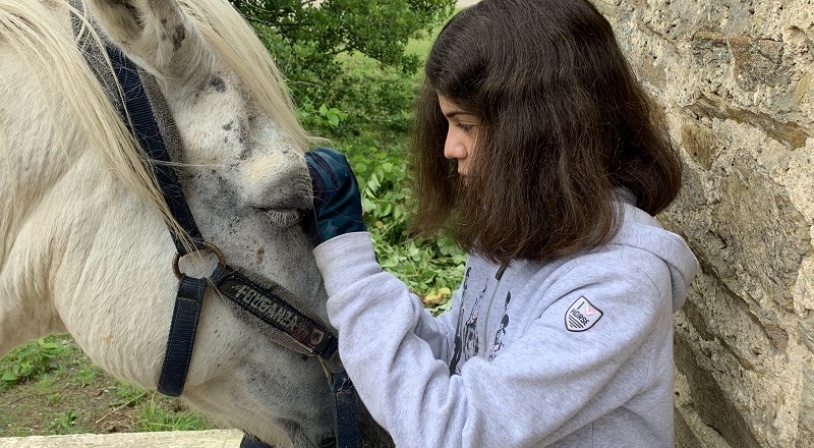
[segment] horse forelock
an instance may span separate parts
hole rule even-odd
[[[304,151],[312,139],[304,130],[297,119],[292,99],[289,94],[283,77],[268,51],[251,27],[234,7],[226,0],[180,0],[179,3],[195,22],[197,27],[209,43],[228,63],[236,72],[246,90],[265,111],[269,113],[292,140],[293,147]]]

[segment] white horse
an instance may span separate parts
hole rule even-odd
[[[166,226],[167,208],[139,149],[109,100],[110,90],[97,80],[77,46],[74,15],[80,15],[84,39],[110,42],[155,79],[169,113],[161,120],[176,123],[183,160],[185,195],[205,239],[220,247],[228,261],[277,282],[301,299],[296,305],[326,322],[325,295],[308,240],[296,224],[299,210],[310,208],[310,184],[303,154],[310,140],[298,123],[280,75],[264,47],[238,13],[224,0],[84,0],[79,12],[68,0],[0,0],[0,325],[0,355],[31,339],[52,333],[69,333],[95,363],[118,378],[155,390],[159,377],[178,282],[171,269],[175,249]],[[205,300],[183,399],[222,425],[240,429],[278,447],[316,447],[334,435],[333,398],[319,360],[279,345],[280,334],[209,290]],[[366,442],[373,446],[388,446],[388,437],[363,412],[361,427]],[[184,258],[185,269],[200,270],[207,261]]]

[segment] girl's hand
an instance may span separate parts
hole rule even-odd
[[[314,219],[306,221],[305,226],[314,247],[329,239],[346,233],[366,231],[366,226],[362,217],[361,199],[357,182],[354,174],[345,156],[337,151],[326,148],[318,148],[305,154],[313,190]]]

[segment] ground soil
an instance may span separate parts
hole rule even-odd
[[[212,427],[198,415],[191,411],[179,400],[162,396],[119,381],[91,365],[88,359],[74,345],[62,356],[54,360],[52,369],[44,374],[11,387],[0,386],[0,437],[62,434],[132,432],[165,430],[208,429]],[[73,345],[71,340],[64,344]]]

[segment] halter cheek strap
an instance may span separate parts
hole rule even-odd
[[[105,49],[110,58],[124,95],[120,111],[123,117],[129,117],[128,126],[151,161],[160,188],[173,217],[190,238],[194,246],[192,250],[210,250],[218,255],[219,263],[210,279],[220,293],[264,321],[286,334],[309,353],[318,355],[326,359],[332,357],[337,348],[336,339],[325,325],[317,322],[290,305],[293,295],[277,283],[267,280],[269,287],[264,287],[228,267],[219,249],[204,240],[197,226],[184,196],[181,184],[174,169],[169,166],[170,157],[155,119],[137,67],[115,47],[107,45]],[[179,258],[188,253],[182,237],[169,228],[177,253],[173,263],[173,268],[180,281],[164,364],[158,388],[161,393],[172,396],[179,396],[182,392],[191,357],[196,331],[207,283],[206,279],[192,278],[181,273],[177,268]]]

